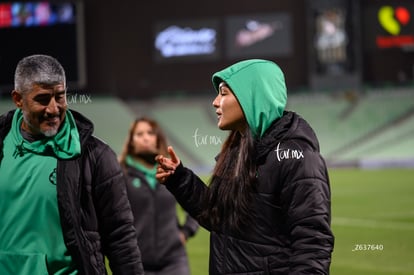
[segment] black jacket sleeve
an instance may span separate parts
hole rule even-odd
[[[95,170],[97,183],[95,193],[95,207],[99,214],[100,233],[105,254],[108,258],[111,270],[113,274],[144,274],[141,259],[141,254],[137,242],[137,237],[135,229],[133,225],[133,217],[127,196],[126,187],[126,183],[114,153],[108,146],[96,160],[96,166]]]
[[[188,214],[186,214],[186,219],[184,224],[180,228],[184,235],[186,239],[186,240],[195,235],[199,227],[199,223]]]
[[[184,167],[181,162],[174,174],[169,177],[165,183],[167,188],[175,197],[177,201],[181,206],[191,217],[195,218],[199,222],[198,218],[203,208],[203,203],[204,199],[208,192],[208,188],[201,179],[190,170]],[[208,229],[208,225],[200,223],[200,225]],[[191,226],[194,228],[194,225]]]

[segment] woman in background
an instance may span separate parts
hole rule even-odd
[[[157,122],[151,119],[142,117],[132,122],[120,161],[127,178],[127,186],[128,196],[134,216],[134,222],[137,232],[145,273],[151,275],[186,275],[190,274],[189,265],[185,247],[186,240],[195,234],[198,228],[198,223],[187,214],[185,224],[180,225],[176,210],[177,203],[173,195],[162,185],[158,183],[155,177],[156,171],[155,155],[167,153],[166,139]]]

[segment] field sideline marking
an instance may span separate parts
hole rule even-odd
[[[379,228],[387,229],[408,230],[414,230],[414,223],[404,222],[382,221],[378,220],[362,219],[342,217],[333,217],[332,220],[332,224],[335,225],[347,226],[356,227]]]

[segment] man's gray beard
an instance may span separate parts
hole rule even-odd
[[[43,131],[40,129],[38,129],[40,133],[41,134],[48,138],[53,137],[58,133],[59,128],[55,129],[54,128],[49,130]],[[27,116],[25,112],[23,112],[23,119],[26,124],[27,125],[32,129],[34,129],[33,125],[28,121]]]
[[[58,133],[58,129],[50,129],[52,130],[42,131],[41,132],[42,134],[47,137],[53,137]]]

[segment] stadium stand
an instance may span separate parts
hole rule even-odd
[[[214,165],[214,159],[219,151],[221,146],[227,135],[227,132],[220,131],[216,126],[214,109],[211,104],[211,98],[201,97],[196,98],[178,99],[160,99],[153,102],[146,107],[146,115],[158,120],[166,134],[168,139],[175,149],[184,163],[199,171],[209,169]],[[134,103],[129,102],[129,105],[134,105]]]
[[[403,89],[401,90],[370,90],[355,96],[350,101],[348,96],[332,96],[321,94],[306,96],[291,97],[289,107],[302,114],[313,126],[320,140],[322,153],[331,165],[345,165],[353,163],[357,166],[359,161],[387,161],[398,159],[411,161],[414,157],[414,150],[410,150],[402,145],[413,140],[413,130],[412,118],[414,114],[414,94],[412,89]],[[387,139],[387,147],[383,144]]]
[[[414,167],[414,89],[410,87],[390,90],[371,90],[358,93],[351,92],[339,93],[293,93],[289,95],[287,109],[296,111],[310,122],[319,138],[321,147],[321,152],[330,166],[385,167],[394,166]],[[211,171],[215,158],[228,133],[217,129],[214,109],[211,104],[213,98],[205,96],[193,97],[166,97],[143,101],[137,99],[125,101],[111,96],[104,97],[94,96],[82,101],[69,94],[68,99],[70,107],[87,115],[95,123],[95,135],[106,141],[119,154],[131,122],[137,117],[145,115],[156,119],[162,126],[170,143],[174,147],[184,163],[196,171]],[[3,113],[14,106],[9,98],[2,97],[0,101],[0,112]]]

